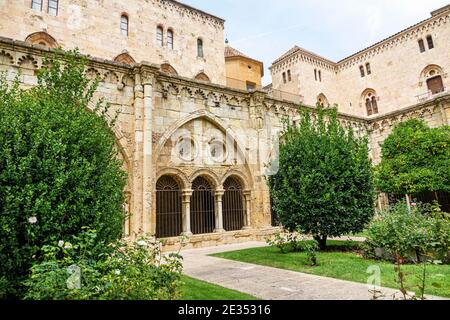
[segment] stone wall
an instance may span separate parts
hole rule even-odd
[[[28,36],[37,32],[44,32],[56,40],[57,44],[66,50],[77,48],[84,54],[111,60],[123,53],[127,53],[136,61],[149,61],[160,64],[166,63],[171,65],[183,77],[193,78],[200,73],[205,73],[213,83],[225,84],[224,45],[224,20],[170,0],[119,0],[97,1],[80,0],[60,1],[58,15],[54,16],[47,13],[47,0],[43,1],[42,12],[31,9],[31,0],[14,1],[0,1],[0,36],[24,41]],[[123,14],[127,14],[129,21],[129,32],[127,37],[121,34],[120,21]],[[164,46],[157,45],[156,30],[159,25],[164,29]],[[197,57],[197,41],[200,37],[203,41],[204,49],[204,57]],[[174,34],[174,42],[173,49],[167,45],[167,32],[170,28]]]
[[[274,89],[290,92],[303,95],[305,104],[315,105],[317,98],[321,93],[325,95],[329,103],[338,105],[341,112],[363,117],[367,116],[364,94],[368,89],[372,89],[377,98],[379,114],[385,114],[414,105],[423,100],[427,100],[428,89],[426,81],[429,76],[427,72],[433,70],[442,77],[447,93],[450,86],[450,79],[448,75],[450,67],[450,8],[434,14],[431,18],[424,21],[339,62],[335,63],[308,51],[300,48],[274,64],[271,68]],[[292,82],[283,83],[282,73],[290,69],[293,76]],[[428,50],[427,36],[432,36],[434,48]],[[426,52],[420,52],[418,42],[421,38],[424,42]],[[314,70],[321,71],[322,81],[315,80]],[[370,63],[371,75],[367,74],[366,63]],[[361,77],[360,66],[364,67],[365,76]],[[378,117],[375,115],[369,118]]]
[[[216,207],[220,209],[224,180],[233,176],[242,184],[245,207],[245,230],[238,232],[224,232],[220,230],[215,234],[193,236],[192,246],[200,246],[203,240],[208,244],[239,241],[245,238],[254,239],[274,230],[271,226],[270,199],[266,179],[270,169],[267,165],[275,154],[279,133],[283,128],[282,119],[288,118],[293,123],[299,119],[298,105],[290,102],[274,99],[262,91],[247,92],[167,74],[161,71],[160,66],[143,63],[130,66],[99,59],[90,59],[85,75],[92,77],[99,75],[102,80],[95,97],[102,97],[113,106],[111,115],[119,111],[118,121],[114,128],[120,153],[129,176],[127,190],[127,205],[130,215],[125,228],[127,235],[133,237],[143,233],[154,234],[156,221],[156,182],[163,174],[175,177],[182,187],[184,220],[183,231],[189,231],[186,222],[193,182],[196,177],[202,176],[208,179],[216,192]],[[350,126],[361,134],[370,133],[372,156],[376,163],[379,159],[379,144],[388,134],[395,123],[413,117],[423,117],[432,127],[450,122],[450,95],[369,120],[340,113],[339,118],[343,125]],[[19,79],[24,87],[30,87],[36,84],[36,72],[42,65],[42,57],[50,51],[35,47],[19,41],[0,39],[0,70],[7,73],[7,77],[10,81],[20,73]],[[194,147],[193,157],[180,156],[178,144],[182,136],[187,134]],[[211,154],[211,145],[217,142],[222,143],[226,150],[223,157],[217,158]],[[220,210],[216,210],[216,217],[219,225]],[[172,239],[172,247],[177,242]]]

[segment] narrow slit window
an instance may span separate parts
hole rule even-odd
[[[129,20],[127,16],[126,15],[122,15],[120,24],[121,34],[124,36],[128,36],[129,30]]]
[[[163,28],[160,26],[158,26],[156,32],[156,40],[158,45],[162,47],[164,45],[163,36]]]
[[[432,36],[428,36],[427,39],[428,47],[429,49],[433,49],[434,48],[434,44]]]
[[[366,69],[367,75],[371,75],[372,71],[371,73],[371,67],[370,63],[366,63]]]
[[[422,53],[426,51],[425,45],[423,39],[421,39],[418,41],[420,52]]]
[[[371,100],[372,112],[374,114],[378,114],[378,110],[377,99],[374,95]]]
[[[361,77],[365,77],[365,71],[363,66],[360,66],[360,71]]]
[[[287,72],[288,77],[288,81],[291,82],[292,81],[291,72],[289,69]]]
[[[56,16],[58,15],[58,11],[59,1],[57,0],[48,0],[48,13],[51,15]]]
[[[317,81],[318,80],[317,75],[317,69],[314,69],[315,80]]]
[[[174,34],[172,30],[170,28],[167,33],[167,46],[169,49],[173,49],[174,47]]]
[[[319,81],[322,82],[322,78],[321,71],[320,69],[318,72]]]
[[[288,82],[286,80],[286,74],[284,71],[282,74],[283,79],[283,83],[284,83]]]
[[[197,42],[197,53],[198,57],[204,58],[202,57],[204,57],[203,46],[203,41],[202,39],[198,39]]]

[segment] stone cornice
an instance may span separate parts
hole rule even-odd
[[[450,102],[450,93],[438,96],[433,99],[404,108],[399,109],[395,111],[379,115],[373,118],[366,118],[367,124],[372,124],[381,121],[397,117],[426,108],[433,107],[438,105],[442,102]],[[450,107],[450,104],[447,104],[448,107]]]
[[[86,56],[88,60],[88,66],[91,70],[96,69],[103,70],[103,77],[115,73],[114,83],[117,81],[119,85],[125,76],[135,74],[147,74],[158,83],[163,84],[162,90],[170,89],[165,84],[181,88],[187,88],[193,96],[197,95],[205,99],[212,94],[214,102],[225,103],[234,106],[250,106],[250,102],[255,98],[259,105],[265,106],[268,112],[274,108],[279,115],[292,115],[298,112],[300,104],[271,97],[264,91],[255,91],[251,92],[235,89],[220,85],[195,80],[179,76],[169,75],[161,71],[159,65],[144,62],[132,65],[127,65],[103,59]],[[39,63],[45,55],[53,52],[53,49],[50,50],[38,45],[31,45],[22,41],[16,41],[6,38],[0,38],[0,54],[10,59],[10,64],[16,67],[20,67],[21,61],[28,59],[32,60],[36,68],[39,68]],[[339,118],[344,121],[361,124],[370,125],[384,120],[397,118],[417,111],[441,104],[448,106],[450,105],[450,93],[438,95],[427,101],[420,103],[388,113],[369,118],[356,116],[348,114],[339,113]],[[303,105],[302,107],[314,111],[316,107]]]
[[[157,3],[165,5],[169,5],[173,6],[173,7],[183,11],[189,15],[190,16],[200,16],[219,26],[224,27],[225,20],[221,18],[201,10],[175,0],[153,0]]]

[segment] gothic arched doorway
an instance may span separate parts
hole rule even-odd
[[[191,199],[191,203],[190,207],[191,211],[191,230],[193,234],[198,234],[213,233],[215,228],[215,206],[214,191],[210,183],[203,177],[197,177],[192,184],[192,188],[193,192]]]
[[[182,232],[182,202],[181,198],[182,196],[180,187],[176,180],[170,176],[163,176],[157,181],[156,188],[156,237],[161,238],[174,237],[179,236]]]
[[[245,216],[242,185],[234,178],[231,177],[226,180],[224,184],[224,188],[225,192],[223,196],[223,219],[224,229],[227,231],[234,231],[243,229]]]

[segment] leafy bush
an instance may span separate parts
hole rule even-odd
[[[38,85],[29,90],[20,90],[18,79],[9,85],[4,77],[0,77],[0,259],[0,277],[5,277],[10,284],[10,291],[20,288],[19,283],[28,276],[31,264],[41,261],[43,254],[40,250],[44,245],[54,243],[59,239],[80,233],[83,226],[90,226],[98,231],[97,239],[108,243],[120,237],[125,216],[123,208],[126,176],[122,169],[122,162],[118,160],[114,135],[107,120],[96,114],[108,112],[108,106],[93,101],[93,96],[98,84],[84,78],[85,60],[75,51],[62,56],[56,53],[50,62],[45,60],[45,67],[38,73]],[[93,103],[93,112],[88,111],[88,106]]]
[[[266,238],[266,242],[269,246],[276,247],[284,254],[292,250],[292,251],[297,252],[301,251],[301,247],[300,242],[302,241],[301,236],[295,233],[283,232],[279,232],[272,237]]]
[[[448,261],[449,258],[448,253],[450,241],[450,216],[446,213],[441,212],[438,208],[419,204],[410,214],[405,203],[400,203],[379,214],[381,215],[371,223],[368,229],[366,241],[363,246],[367,256],[389,259],[393,260],[396,255],[405,260],[412,262],[417,262],[431,257],[437,260]]]
[[[424,192],[445,191],[450,192],[450,126],[445,126],[438,128],[429,128],[423,120],[413,119],[408,121],[400,123],[395,127],[392,133],[384,142],[382,146],[382,160],[376,169],[376,184],[380,191],[388,193],[401,194],[414,194]]]
[[[325,249],[327,237],[336,237],[351,233],[361,232],[374,215],[374,193],[372,179],[372,167],[368,155],[368,147],[367,138],[356,138],[351,129],[344,129],[338,121],[336,108],[325,110],[318,105],[315,119],[309,111],[301,110],[301,121],[298,127],[289,126],[282,138],[279,155],[279,169],[277,173],[269,178],[270,191],[273,198],[273,208],[284,228],[291,232],[300,230],[306,234],[312,234],[320,244],[321,249]]]
[[[41,300],[166,300],[179,298],[180,294],[182,264],[179,254],[161,255],[160,244],[146,239],[141,239],[130,245],[120,241],[108,247],[108,250],[100,254],[91,250],[95,245],[97,238],[95,231],[88,230],[80,236],[74,237],[73,244],[68,242],[60,241],[58,245],[44,247],[45,259],[42,263],[37,264],[32,267],[32,275],[25,283],[27,288],[26,299]]]
[[[300,234],[296,233],[282,232],[284,233],[276,233],[273,237],[266,239],[267,245],[280,249],[281,253],[286,254],[290,252],[305,252],[312,266],[316,266],[318,264],[317,259],[317,252],[319,249],[318,241],[314,240],[310,240]]]

